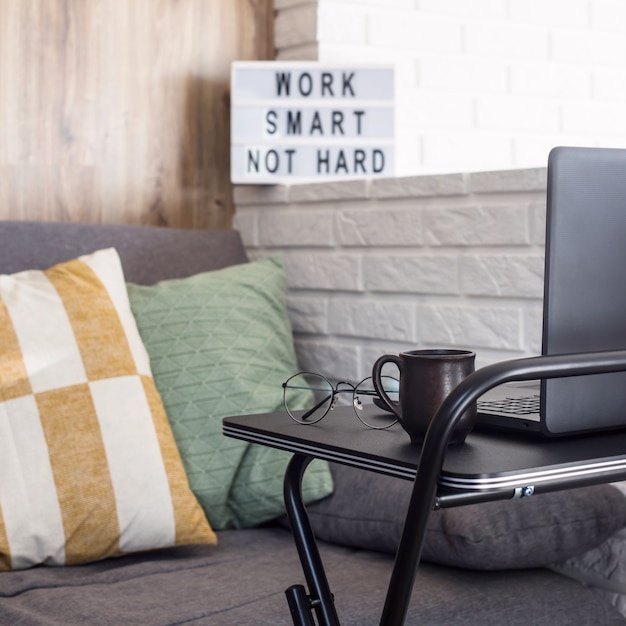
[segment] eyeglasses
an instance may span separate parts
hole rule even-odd
[[[344,381],[338,382],[335,388],[324,376],[308,372],[299,372],[282,384],[285,408],[290,417],[299,424],[308,425],[318,423],[335,407],[338,401],[351,399],[351,404],[358,419],[366,426],[373,429],[385,429],[395,424],[398,419],[380,401],[378,395],[373,386],[371,377],[365,379],[356,385]],[[383,387],[393,402],[398,400],[399,380],[388,376],[381,376]]]

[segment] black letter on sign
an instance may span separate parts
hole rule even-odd
[[[295,152],[295,149],[286,149],[285,152],[287,154],[288,162],[287,173],[290,174],[292,173],[292,156]]]
[[[366,173],[365,163],[364,165],[366,155],[364,150],[360,149],[356,149],[354,153],[354,172],[356,173],[360,167],[362,173]]]
[[[311,125],[310,134],[312,135],[316,131],[323,135],[323,129],[321,124],[321,120],[318,111],[315,111]]]
[[[277,116],[277,112],[274,110],[269,110],[266,114],[266,119],[267,125],[266,130],[268,134],[275,134],[277,129],[276,120]]]
[[[323,72],[321,76],[321,95],[324,96],[326,89],[328,89],[330,96],[334,96],[332,89],[333,76],[331,73]]]
[[[280,96],[282,95],[282,89],[284,85],[285,91],[285,95],[288,96],[290,95],[290,83],[291,73],[276,73],[276,85],[277,95]]]
[[[332,134],[334,135],[337,127],[340,134],[344,135],[343,126],[342,128],[343,120],[343,111],[332,110]]]
[[[357,135],[361,135],[362,131],[361,124],[361,119],[362,117],[365,113],[365,111],[355,111],[357,110],[353,111],[353,112],[357,119]]]
[[[384,168],[385,164],[385,160],[384,153],[378,149],[374,149],[372,155],[372,161],[373,163],[372,168],[374,173],[380,173]]]
[[[346,96],[346,90],[349,90],[351,95],[356,96],[350,82],[354,77],[354,71],[348,75],[342,73],[343,84],[342,91],[342,95]]]
[[[345,173],[348,173],[348,169],[346,161],[344,151],[339,149],[339,153],[336,165],[335,172],[336,173],[338,173],[339,169],[343,169]]]
[[[322,151],[318,149],[317,152],[317,174],[322,173],[321,164],[325,165],[326,173],[330,172],[329,171],[329,150],[324,151],[326,156],[322,157]]]
[[[259,150],[256,150],[256,155],[253,155],[252,151],[248,148],[248,154],[247,171],[251,173],[251,165],[253,166],[256,173],[260,172],[259,171]]]
[[[305,96],[309,96],[311,94],[313,87],[313,83],[312,78],[310,74],[304,71],[300,76],[298,83],[298,87],[301,95]],[[308,83],[308,91],[303,86],[303,79],[306,79]]]
[[[295,134],[300,135],[302,131],[301,130],[301,110],[294,113],[290,110],[287,113],[287,134]]]
[[[278,169],[279,165],[279,157],[277,151],[272,149],[266,153],[265,158],[265,166],[267,171],[271,173],[275,173]],[[273,158],[270,160],[270,156]]]

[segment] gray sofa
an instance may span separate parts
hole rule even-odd
[[[611,486],[584,488],[570,494],[548,494],[524,501],[486,504],[434,512],[406,624],[512,625],[517,624],[624,624],[626,620],[600,592],[553,572],[545,566],[594,547],[626,524],[626,498]],[[82,624],[141,625],[208,624],[292,624],[284,593],[288,586],[305,582],[285,518],[280,518],[256,528],[219,530],[217,545],[186,546],[146,552],[76,566],[42,567],[0,573],[0,624],[28,626]],[[333,466],[334,495],[308,506],[342,625],[378,624],[410,488],[407,482],[341,466]],[[129,226],[11,222],[0,222],[0,274],[12,273],[31,268],[43,268],[110,245],[119,251],[127,281],[142,284],[214,270],[248,260],[236,231],[188,231]]]

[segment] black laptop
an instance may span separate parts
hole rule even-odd
[[[548,355],[626,349],[626,149],[559,147],[550,152],[548,163],[547,201],[542,353]],[[532,431],[549,436],[560,436],[614,428],[626,428],[626,372],[539,381],[523,386],[503,385],[485,394],[478,403],[478,425]]]

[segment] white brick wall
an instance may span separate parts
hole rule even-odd
[[[424,176],[273,187],[235,187],[235,227],[241,231],[251,259],[277,253],[284,255],[288,279],[288,305],[301,366],[336,379],[359,380],[368,375],[373,361],[383,353],[422,347],[470,347],[477,351],[479,365],[507,358],[536,354],[540,351],[545,213],[545,168]]]
[[[555,145],[626,146],[626,117],[622,114],[626,103],[626,0],[275,0],[276,17],[275,40],[277,59],[395,63],[397,80],[397,133],[396,172],[400,176],[439,172],[542,167],[549,149]]]

